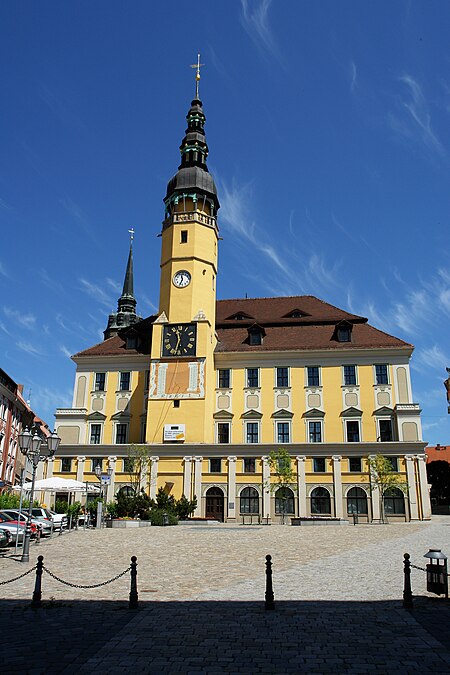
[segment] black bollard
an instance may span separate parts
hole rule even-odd
[[[274,597],[272,581],[272,559],[270,555],[266,555],[266,580],[265,603],[265,610],[272,610],[275,608],[274,601]]]
[[[136,556],[131,556],[130,578],[131,584],[130,588],[129,601],[129,609],[138,609],[138,602],[137,579],[137,560]]]
[[[404,553],[404,579],[403,602],[403,608],[413,608],[413,598],[411,588],[411,578],[410,580],[411,570],[410,556],[408,553]]]
[[[36,570],[36,574],[34,590],[32,600],[31,607],[40,607],[42,594],[41,591],[42,578],[43,568],[44,563],[43,562],[44,558],[41,554],[37,559]]]

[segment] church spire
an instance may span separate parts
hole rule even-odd
[[[109,315],[107,328],[104,332],[104,340],[117,334],[120,329],[131,325],[142,319],[136,313],[136,307],[137,303],[134,294],[133,265],[133,250],[134,228],[129,229],[130,237],[130,246],[123,287],[122,294],[118,300],[118,307],[117,312],[114,312]]]

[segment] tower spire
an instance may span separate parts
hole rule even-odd
[[[200,53],[198,53],[197,63],[195,64],[191,64],[190,68],[195,68],[196,70],[196,88],[195,99],[199,101],[199,82],[201,78],[200,73],[200,68],[204,66],[205,64],[200,63]]]
[[[123,287],[122,293],[118,301],[118,307],[117,312],[114,312],[109,315],[107,328],[104,332],[105,339],[116,335],[121,328],[127,327],[141,320],[141,317],[136,314],[136,308],[137,302],[134,295],[133,260],[133,250],[134,228],[129,228],[130,238],[130,246]]]

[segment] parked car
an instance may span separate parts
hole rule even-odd
[[[32,509],[32,516],[38,520],[50,521],[53,525],[54,530],[59,530],[62,524],[63,528],[67,527],[68,522],[67,515],[54,512],[44,507],[36,507]]]
[[[11,509],[4,509],[0,511],[0,515],[5,515],[7,516],[16,522],[18,521],[26,527],[27,520],[27,516],[24,512],[20,513],[19,510]],[[46,528],[44,535],[42,524],[32,518],[31,525],[31,529],[32,535],[37,535],[38,530],[41,530],[41,535],[47,536],[47,535],[51,534],[51,527]]]
[[[12,535],[10,531],[4,528],[0,528],[0,548],[4,548],[8,546],[12,541]]]
[[[24,525],[19,524],[17,520],[14,520],[5,514],[0,514],[0,527],[5,530],[9,531],[12,537],[11,543],[15,544],[17,539],[18,543],[23,543],[25,537],[25,533],[26,529]],[[35,529],[35,533],[32,532],[32,536],[36,536],[37,529]]]

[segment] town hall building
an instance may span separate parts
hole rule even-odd
[[[187,129],[181,145],[181,165],[168,183],[162,224],[159,309],[152,317],[138,316],[133,284],[133,253],[131,241],[122,294],[116,312],[109,316],[102,342],[72,356],[76,370],[72,408],[56,411],[56,431],[62,439],[56,458],[47,464],[47,473],[97,483],[96,466],[111,474],[106,499],[111,502],[119,490],[131,491],[128,456],[130,444],[145,444],[150,458],[142,484],[153,498],[160,486],[176,498],[197,496],[196,515],[228,522],[241,522],[249,516],[269,522],[279,522],[283,508],[290,517],[326,516],[349,520],[355,512],[366,523],[380,519],[380,498],[369,469],[369,458],[382,453],[408,485],[405,495],[399,488],[385,497],[384,509],[389,519],[428,520],[431,514],[419,406],[413,398],[409,363],[414,346],[369,325],[367,320],[312,296],[216,299],[219,235],[219,199],[214,181],[207,167],[208,148],[204,132],[205,114],[197,92],[187,115]],[[296,478],[284,499],[272,487],[270,452],[283,447],[289,452]]]

